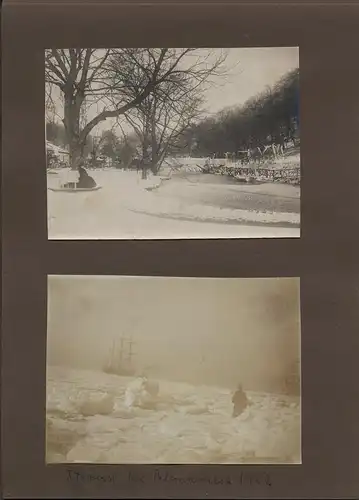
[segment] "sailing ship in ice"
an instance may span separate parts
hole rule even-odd
[[[131,338],[127,338],[122,336],[120,339],[114,339],[111,347],[109,351],[109,354],[104,367],[103,370],[105,373],[118,375],[131,376],[135,375],[136,370],[134,366],[132,361],[134,353],[132,348],[135,342]]]

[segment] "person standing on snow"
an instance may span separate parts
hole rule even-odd
[[[241,384],[238,384],[237,389],[233,395],[232,400],[233,406],[233,410],[232,417],[235,418],[242,414],[249,404],[249,402],[246,394],[243,389]]]

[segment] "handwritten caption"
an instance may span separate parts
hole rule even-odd
[[[89,484],[89,483],[100,484],[120,484],[129,483],[138,485],[152,483],[170,483],[180,485],[190,485],[204,484],[208,486],[257,486],[263,486],[272,487],[272,481],[268,473],[254,472],[242,472],[235,476],[226,475],[220,476],[215,474],[187,475],[176,475],[170,472],[164,471],[157,469],[150,475],[131,472],[126,476],[117,476],[114,474],[103,474],[79,472],[73,469],[66,469],[67,480],[72,483]]]

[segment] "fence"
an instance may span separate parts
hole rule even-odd
[[[300,185],[300,166],[278,167],[274,168],[262,166],[243,166],[239,164],[225,165],[220,165],[211,163],[202,168],[202,172],[207,173],[226,175],[240,179],[244,179],[248,181],[252,181],[254,180],[268,182],[278,182],[296,185]]]

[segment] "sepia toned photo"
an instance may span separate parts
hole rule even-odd
[[[50,239],[162,239],[207,238],[283,238],[300,236],[300,198],[299,49],[295,47],[261,47],[255,48],[181,48],[45,49],[45,105],[48,214],[48,235]]]
[[[48,276],[47,390],[46,417],[46,463],[180,464],[301,464],[301,402],[300,303],[299,278],[188,278],[97,276]]]

